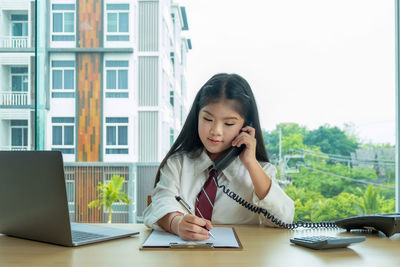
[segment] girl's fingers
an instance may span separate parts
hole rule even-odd
[[[208,232],[205,228],[204,230],[204,226],[208,229],[212,228],[211,222],[208,221],[208,220],[200,218],[196,216],[190,215],[185,215],[186,219],[186,222],[185,229],[192,232],[201,233],[205,235],[208,235]]]
[[[205,240],[209,238],[209,235],[205,235],[189,232],[184,234],[180,237],[184,240],[187,241],[192,241]]]
[[[244,127],[240,130],[247,132],[250,136],[255,137],[255,128],[248,126]]]
[[[207,220],[206,221],[206,225],[205,225],[208,230],[214,229],[213,228],[211,221]]]
[[[184,227],[183,230],[188,233],[194,233],[207,236],[209,235],[207,230],[202,227],[199,226],[194,224],[187,224],[182,227]]]
[[[238,142],[241,138],[246,137],[250,137],[250,138],[255,139],[255,129],[249,126],[247,126],[243,128],[242,127],[241,131],[237,137],[236,137],[232,143],[233,146],[238,146]],[[248,139],[250,140],[252,139]]]
[[[184,216],[184,219],[188,222],[192,224],[196,224],[197,225],[202,226],[206,225],[206,220],[190,214],[188,214]]]
[[[250,145],[253,138],[247,134],[243,133],[242,133],[237,137],[236,137],[234,141],[232,143],[233,146],[235,146],[239,147],[243,144],[248,145],[249,143]]]
[[[185,215],[180,224],[179,229],[179,233],[178,233],[181,238],[185,240],[204,240],[209,238],[209,232],[201,226],[206,225],[208,224],[207,220],[202,219],[192,215]],[[196,224],[199,223],[201,224]]]

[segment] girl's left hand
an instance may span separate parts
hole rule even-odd
[[[246,147],[239,156],[240,160],[244,163],[243,164],[247,166],[249,164],[254,161],[256,161],[256,144],[255,131],[254,127],[246,126],[241,129],[241,133],[232,141],[232,146],[236,146],[239,147],[244,144]]]

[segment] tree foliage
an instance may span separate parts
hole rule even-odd
[[[295,201],[295,220],[316,221],[330,221],[351,216],[365,214],[394,212],[394,188],[384,188],[371,183],[380,183],[387,186],[393,186],[394,178],[394,172],[388,171],[389,178],[378,180],[377,170],[373,167],[360,165],[354,166],[345,161],[337,161],[338,158],[350,158],[351,153],[363,144],[348,130],[343,131],[337,127],[331,127],[327,125],[322,126],[315,130],[311,131],[302,126],[292,123],[278,124],[275,130],[263,133],[265,144],[271,159],[277,159],[279,154],[279,132],[282,132],[281,141],[282,155],[290,155],[295,151],[308,151],[302,158],[294,160],[297,166],[298,173],[290,173],[291,185],[286,187],[286,193]],[[326,154],[333,154],[338,157],[332,157]]]
[[[344,131],[341,130],[337,127],[329,127],[329,125],[320,126],[317,130],[310,131],[304,138],[304,143],[308,146],[316,146],[320,147],[322,152],[329,154],[337,154],[347,156],[352,152],[359,147],[360,143],[352,137],[347,136]]]
[[[103,206],[109,214],[108,223],[112,223],[112,204],[116,202],[121,202],[129,204],[130,202],[126,193],[122,192],[125,178],[121,177],[118,175],[113,175],[109,183],[103,184],[100,181],[97,188],[100,192],[100,198],[96,200],[90,202],[88,205],[89,208],[98,207],[99,209]]]

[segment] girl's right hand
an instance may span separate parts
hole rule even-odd
[[[177,221],[177,225],[176,234],[180,236],[183,240],[188,241],[192,241],[205,240],[210,238],[208,231],[202,227],[205,226],[210,231],[213,227],[210,221],[190,214],[185,215],[180,217]]]

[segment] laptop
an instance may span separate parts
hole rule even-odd
[[[61,152],[57,151],[0,151],[0,233],[11,236],[66,246],[76,246],[135,235],[140,232],[103,226],[77,223],[71,223],[69,216],[63,161]]]

